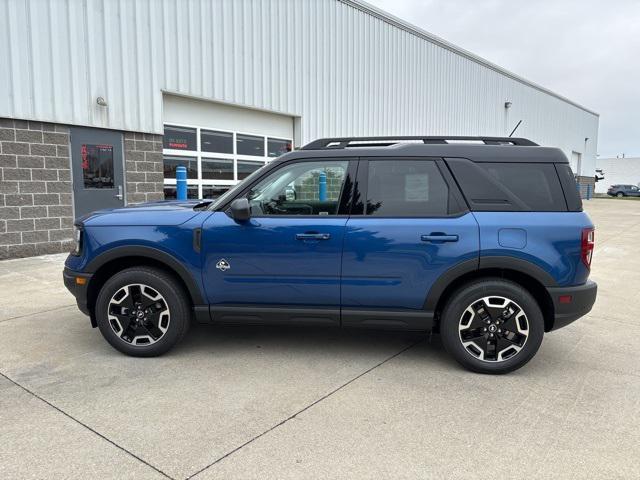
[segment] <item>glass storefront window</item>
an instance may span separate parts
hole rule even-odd
[[[249,135],[237,134],[236,149],[238,155],[243,155],[264,156],[264,137],[256,136]]]
[[[292,149],[292,142],[291,140],[272,138],[267,138],[267,145],[268,157],[274,158],[291,151]]]
[[[205,152],[211,152],[233,154],[233,133],[208,130],[203,129],[201,132],[201,150]]]
[[[209,179],[232,180],[234,179],[233,159],[224,159],[202,158],[201,164],[202,174],[202,179]]]
[[[185,166],[187,169],[187,179],[198,179],[197,164],[197,158],[195,157],[178,156],[164,155],[164,179],[176,179],[176,166]]]
[[[265,164],[262,162],[249,161],[241,160],[237,160],[237,172],[238,180],[241,180],[245,178],[255,171],[262,167]]]
[[[164,186],[164,194],[165,200],[175,200],[177,197],[176,186]],[[198,192],[198,186],[187,186],[187,199],[199,199]]]
[[[197,150],[197,134],[195,128],[179,127],[175,126],[165,125],[163,141],[163,148],[169,149],[193,151]]]
[[[214,186],[203,186],[202,189],[203,194],[202,197],[204,199],[215,199],[219,198],[222,194],[226,193],[230,188],[230,186],[218,186],[212,185]]]

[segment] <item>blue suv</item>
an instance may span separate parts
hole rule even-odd
[[[538,146],[527,139],[484,137],[377,137],[319,139],[264,166],[215,201],[166,201],[97,212],[76,221],[76,247],[65,263],[64,280],[82,310],[112,346],[130,356],[157,356],[167,351],[185,335],[191,321],[210,324],[282,324],[439,331],[446,349],[460,364],[476,372],[505,373],[521,367],[536,354],[545,333],[564,326],[589,312],[596,298],[596,284],[588,280],[594,244],[594,227],[583,208],[567,158],[559,149]]]

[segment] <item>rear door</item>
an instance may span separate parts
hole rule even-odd
[[[442,161],[437,159],[412,157],[408,158],[362,158],[358,168],[356,197],[361,200],[354,204],[346,229],[342,263],[342,323],[346,326],[387,326],[397,328],[425,328],[426,322],[424,306],[427,294],[433,284],[444,272],[458,263],[466,261],[477,262],[479,251],[478,225],[472,214],[467,211],[451,177]]]

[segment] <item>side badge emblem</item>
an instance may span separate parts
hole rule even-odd
[[[230,264],[223,258],[218,261],[216,265],[216,268],[224,272],[225,271],[231,268]]]

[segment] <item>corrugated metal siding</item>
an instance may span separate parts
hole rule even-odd
[[[6,0],[0,3],[0,65],[9,66],[0,70],[0,100],[0,116],[157,133],[162,133],[162,90],[301,116],[301,141],[332,135],[414,134],[507,135],[520,118],[524,120],[517,134],[545,144],[583,153],[585,168],[594,169],[598,122],[597,115],[397,26],[348,2],[331,0],[52,0]],[[99,96],[107,98],[109,108],[99,107],[94,100]],[[513,101],[512,109],[505,110],[504,101]]]

